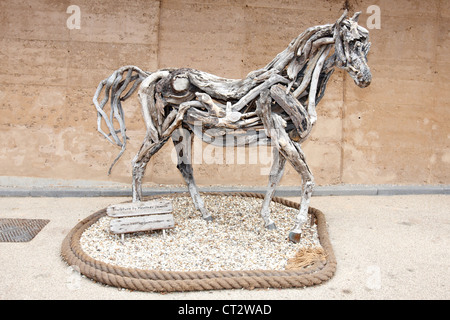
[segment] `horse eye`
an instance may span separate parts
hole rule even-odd
[[[371,45],[370,43],[365,43],[362,48],[362,49],[366,56],[367,56],[368,53]]]
[[[368,60],[368,53],[370,46],[369,44],[365,44],[362,49],[362,51],[364,55],[364,56],[366,59],[367,62]]]

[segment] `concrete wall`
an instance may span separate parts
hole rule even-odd
[[[286,47],[289,42],[309,26],[335,22],[344,6],[350,6],[351,11],[363,11],[359,24],[365,26],[369,15],[365,10],[372,4],[381,8],[381,29],[370,30],[372,45],[369,62],[373,72],[373,84],[364,90],[356,87],[350,77],[341,71],[335,72],[323,100],[318,107],[319,119],[310,139],[303,147],[318,185],[337,184],[450,184],[450,92],[449,88],[450,60],[450,2],[445,0],[421,1],[360,0],[356,1],[294,0],[164,0],[160,1],[138,0],[93,1],[89,0],[0,0],[0,176],[19,176],[64,179],[103,180],[129,183],[131,175],[130,163],[144,136],[144,127],[136,95],[125,103],[128,134],[131,139],[126,152],[108,178],[107,169],[119,150],[104,139],[96,130],[96,113],[91,99],[99,82],[122,65],[136,65],[149,72],[164,67],[193,67],[229,78],[242,78],[250,71],[263,66]],[[235,150],[234,159],[216,150],[216,162],[225,161],[229,164],[204,163],[193,167],[200,185],[266,185],[271,150],[251,148],[245,152]],[[172,161],[172,146],[169,142],[152,160],[148,167],[146,183],[181,184],[182,180]],[[66,22],[70,15],[65,11],[72,4],[81,8],[81,29],[68,30]],[[300,177],[289,167],[282,181],[282,185],[298,185]],[[197,157],[215,152],[200,143],[202,150]],[[242,163],[236,163],[238,154]]]

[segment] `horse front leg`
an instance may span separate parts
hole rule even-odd
[[[262,207],[261,212],[261,216],[267,229],[272,230],[276,229],[276,226],[274,222],[270,217],[270,208],[269,210],[270,203],[274,195],[276,186],[277,186],[283,175],[286,161],[285,157],[281,155],[278,149],[274,147],[273,150],[273,162],[270,173],[269,180],[268,189],[265,196]]]
[[[313,176],[306,162],[304,154],[301,149],[298,143],[292,142],[297,151],[298,156],[292,163],[297,172],[301,175],[302,181],[302,190],[300,207],[299,212],[295,219],[295,223],[294,228],[290,231],[289,235],[289,239],[293,242],[299,243],[302,231],[301,228],[303,224],[307,222],[308,213],[310,201],[315,184]]]
[[[300,145],[292,141],[285,130],[286,125],[283,119],[274,113],[273,117],[273,121],[277,134],[276,141],[274,141],[280,152],[292,165],[295,170],[300,174],[302,182],[302,188],[300,208],[298,213],[295,218],[295,223],[289,234],[289,240],[293,242],[298,243],[301,237],[303,224],[308,221],[307,217],[310,200],[314,186],[314,178],[309,168],[306,163],[304,154],[300,148]]]

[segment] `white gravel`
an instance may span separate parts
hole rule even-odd
[[[293,244],[286,239],[294,223],[293,219],[298,211],[280,204],[271,202],[271,218],[276,222],[277,230],[266,230],[259,213],[262,203],[261,199],[232,196],[203,196],[206,207],[215,219],[212,223],[204,221],[194,207],[190,197],[160,198],[172,201],[174,210],[175,228],[166,231],[165,240],[161,230],[126,234],[124,243],[121,242],[120,237],[109,233],[109,225],[112,218],[106,216],[100,219],[85,231],[80,240],[83,251],[93,258],[117,266],[151,270],[174,271],[209,271],[232,270],[283,270],[289,258],[293,257],[301,247],[320,247],[315,224],[310,228],[308,223],[303,232],[301,243]]]

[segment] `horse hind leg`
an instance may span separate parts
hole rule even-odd
[[[142,193],[142,179],[145,173],[146,168],[148,163],[153,155],[160,150],[163,145],[167,142],[168,138],[163,139],[156,142],[152,142],[151,138],[147,135],[139,151],[133,159],[132,162],[132,201],[135,202],[141,201],[143,196]]]
[[[174,130],[176,130],[181,124],[186,111],[192,106],[201,103],[197,101],[189,101],[181,104],[175,118],[165,131],[164,131],[159,139],[157,136],[156,130],[152,124],[148,122],[147,134],[139,151],[134,158],[132,162],[133,170],[133,179],[132,184],[133,202],[140,201],[142,198],[142,180],[148,163],[151,157],[157,152],[158,152],[171,136]],[[153,141],[157,139],[157,141]]]
[[[273,162],[272,167],[270,172],[268,188],[263,203],[261,211],[261,216],[267,229],[272,230],[276,229],[276,226],[274,222],[270,217],[270,211],[269,206],[275,192],[275,189],[281,179],[283,175],[286,161],[286,158],[280,154],[277,148],[273,148]]]
[[[176,150],[178,161],[177,167],[181,173],[184,179],[188,186],[189,191],[194,204],[195,208],[200,211],[204,220],[208,221],[212,221],[213,219],[209,212],[205,207],[204,203],[200,195],[196,184],[193,175],[193,170],[191,162],[192,133],[188,130],[181,127],[175,130],[172,135],[172,139]]]

